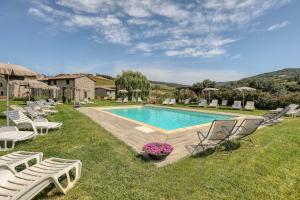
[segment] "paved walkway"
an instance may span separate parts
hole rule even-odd
[[[155,162],[155,164],[159,167],[172,163],[181,159],[185,157],[190,154],[186,148],[186,145],[194,145],[198,144],[199,140],[197,136],[196,132],[199,128],[195,129],[187,130],[181,132],[169,134],[159,133],[161,132],[155,131],[150,133],[146,133],[135,128],[142,126],[133,122],[107,114],[98,110],[100,108],[92,107],[82,107],[77,109],[87,116],[92,120],[99,124],[113,135],[119,139],[123,141],[128,145],[132,147],[137,153],[141,153],[143,145],[150,142],[166,142],[170,144],[174,147],[174,151],[163,161]],[[205,126],[199,129],[203,130],[201,131],[206,131],[210,126]]]

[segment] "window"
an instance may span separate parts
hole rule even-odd
[[[2,90],[0,93],[1,96],[4,96],[4,92]]]
[[[1,81],[0,86],[1,87],[3,87],[3,83]]]
[[[56,85],[56,80],[55,81],[54,79],[53,84]]]
[[[70,80],[66,80],[66,85],[69,85],[70,84]]]

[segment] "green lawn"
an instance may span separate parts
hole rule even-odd
[[[246,142],[241,142],[240,148],[236,149],[231,154],[222,151],[218,151],[206,156],[188,157],[176,163],[159,169],[150,162],[146,162],[139,158],[132,149],[111,135],[97,124],[93,122],[70,106],[62,105],[58,107],[60,113],[51,117],[52,120],[64,122],[62,130],[54,131],[46,136],[39,136],[36,140],[18,145],[15,150],[42,151],[46,157],[54,156],[73,159],[80,159],[84,165],[81,179],[66,196],[58,195],[54,189],[37,197],[41,199],[68,199],[72,200],[77,199],[171,199],[248,199],[299,199],[300,191],[300,118],[294,119],[288,119],[277,125],[259,130],[253,136],[255,147]],[[0,112],[4,111],[4,102],[0,102]],[[6,123],[3,115],[0,119],[1,124]],[[0,156],[6,153],[0,151]]]

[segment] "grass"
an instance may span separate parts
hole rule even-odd
[[[36,199],[149,199],[159,199],[163,200],[182,199],[298,199],[300,195],[300,118],[288,119],[274,126],[258,130],[253,136],[256,146],[252,147],[248,142],[241,142],[240,147],[230,154],[218,151],[206,156],[188,157],[176,163],[159,169],[151,163],[141,160],[132,149],[106,131],[101,127],[68,105],[62,105],[57,107],[60,112],[49,119],[64,122],[62,130],[54,131],[46,136],[40,136],[34,141],[19,144],[15,150],[42,151],[46,157],[54,156],[73,159],[80,159],[84,165],[81,179],[66,196],[58,195],[54,189],[43,193]],[[1,114],[5,107],[4,102],[0,102]],[[6,123],[3,115],[0,119],[0,124]],[[7,153],[0,152],[0,156]]]
[[[92,76],[94,77],[90,77],[95,81],[96,81],[95,85],[104,86],[111,86],[115,85],[115,81],[113,80],[108,79],[101,76]]]

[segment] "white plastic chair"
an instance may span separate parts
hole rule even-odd
[[[53,183],[56,187],[61,193],[66,194],[74,185],[81,176],[81,171],[82,163],[78,160],[70,160],[58,158],[49,158],[22,171],[15,174],[10,177],[5,181],[1,182],[0,189],[0,195],[1,199],[20,200],[25,200],[34,198],[38,194],[44,189]],[[62,182],[62,178],[66,178],[66,186],[63,186]],[[74,172],[74,175],[71,173]]]
[[[50,122],[46,119],[40,118],[36,119],[33,121],[24,114],[21,112],[17,110],[14,110],[6,112],[5,113],[12,122],[18,127],[28,128],[32,128],[35,134],[47,134],[50,129],[57,129],[61,128],[62,124],[63,123],[57,122]],[[36,130],[40,129],[40,133]],[[46,130],[45,132],[43,131]]]
[[[34,132],[30,131],[19,131],[17,127],[9,126],[11,127],[1,127],[0,130],[0,151],[6,151],[14,149],[16,143],[19,142],[27,140],[33,139],[37,136],[36,135]]]
[[[200,107],[206,107],[207,105],[207,100],[205,99],[201,99],[199,104],[197,105]]]

